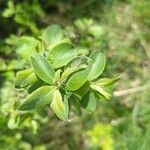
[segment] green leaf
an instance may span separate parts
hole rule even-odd
[[[59,90],[55,90],[53,95],[53,99],[50,105],[51,108],[54,112],[58,118],[64,121],[67,121],[68,119],[68,113],[67,115],[68,107],[66,111],[66,107],[62,100],[62,98],[61,94]]]
[[[22,36],[17,42],[16,44],[16,48],[15,50],[18,55],[25,59],[29,59],[31,55],[33,55],[37,53],[37,49],[38,51],[42,51],[43,49],[43,47],[40,41],[39,41],[34,38],[26,36]]]
[[[91,58],[93,62],[90,74],[89,75],[88,80],[90,80],[90,81],[95,79],[102,74],[103,71],[105,67],[106,62],[106,58],[104,54],[97,51],[93,53],[90,57]]]
[[[84,83],[78,90],[72,92],[81,100],[83,97],[84,96],[85,96],[89,90],[90,85],[90,81],[89,83],[88,81]]]
[[[7,8],[6,7],[2,13],[2,16],[6,18],[12,17],[15,13],[15,6],[13,2],[14,1],[8,1],[7,4],[8,5]]]
[[[91,64],[92,66],[91,60],[87,68],[81,71],[79,71],[73,74],[68,80],[66,84],[65,90],[66,89],[68,91],[74,91],[78,89],[86,82],[91,69]]]
[[[95,85],[90,85],[90,88],[95,91],[96,91],[107,99],[110,99],[111,97],[111,95],[105,91],[104,90],[104,89],[99,86]]]
[[[8,124],[7,125],[9,129],[16,129],[18,126],[20,122],[20,115],[18,113],[14,112],[11,114],[9,121],[8,119]]]
[[[59,68],[65,65],[77,56],[77,55],[76,51],[72,45],[72,44],[64,42],[61,43],[52,48],[51,52],[50,50],[47,57],[51,63],[54,68]]]
[[[94,82],[91,83],[97,85],[102,86],[108,86],[113,84],[119,80],[120,78],[121,77],[118,77],[114,78],[102,78]]]
[[[54,77],[54,82],[57,82],[60,78],[62,70],[61,71],[60,69],[56,71]]]
[[[102,38],[103,34],[104,36],[105,31],[102,26],[98,25],[93,25],[89,27],[88,32],[96,38],[98,39]]]
[[[42,38],[44,39],[48,46],[49,45],[56,44],[60,42],[62,40],[63,36],[63,32],[60,26],[58,25],[52,25],[48,27],[44,30],[43,30],[42,34]]]
[[[92,19],[82,18],[84,19],[79,19],[75,20],[75,22],[74,23],[77,28],[82,31],[82,32],[88,30],[86,29],[90,29],[89,28],[92,24],[93,23]],[[86,2],[87,2],[87,1],[86,0]]]
[[[72,60],[68,65],[71,67],[78,67],[82,65],[86,66],[85,65],[87,66],[87,57],[85,56],[78,56],[78,57]]]
[[[61,81],[65,81],[71,74],[80,70],[82,70],[88,67],[86,66],[88,65],[82,65],[75,67],[76,66],[66,68],[62,74],[60,80]]]
[[[90,92],[89,93],[85,95],[81,101],[82,106],[86,111],[90,112],[94,112],[96,110],[97,104],[97,100],[94,94],[95,93]]]
[[[30,95],[33,91],[34,91],[42,86],[46,85],[46,83],[39,79],[40,80],[38,80],[30,86],[29,85],[26,89]]]
[[[34,83],[38,80],[35,74],[32,69],[28,69],[21,71],[17,72],[16,78],[15,81],[15,86],[19,88],[20,86],[20,88],[28,86]]]
[[[73,73],[79,71],[80,69],[80,71],[86,68],[87,68],[88,64],[87,66],[87,58],[85,57],[78,57],[74,59],[67,65],[67,66],[61,76],[61,80],[67,79],[68,77],[69,76]]]
[[[50,65],[48,61],[45,57],[38,54],[37,54],[32,57],[31,58],[31,62],[35,72],[40,79],[47,83],[52,84],[53,82],[55,72],[54,70]]]
[[[69,100],[67,95],[64,96],[64,101],[65,111],[65,115],[68,121],[69,110],[69,106],[68,101]]]
[[[0,71],[8,69],[7,68],[7,66],[3,58],[2,60],[0,57]]]
[[[51,102],[53,96],[51,95],[53,95],[53,91],[55,87],[54,86],[50,86],[46,85],[48,86],[43,86],[39,88],[30,94],[26,99],[24,103],[23,103],[19,109],[20,110],[28,110],[35,109],[43,107],[47,105]]]
[[[70,99],[70,103],[71,109],[76,115],[81,116],[82,115],[81,104],[78,98],[73,95],[72,95]]]

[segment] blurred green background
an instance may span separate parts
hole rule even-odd
[[[78,150],[150,150],[150,58],[150,0],[31,0],[0,0],[0,150]],[[48,109],[35,111],[24,114],[19,118],[15,109],[22,101],[25,95],[24,91],[18,90],[14,88],[15,73],[25,67],[26,61],[24,49],[19,53],[15,47],[16,43],[20,36],[25,35],[34,37],[38,37],[43,29],[52,24],[57,24],[61,25],[66,36],[72,39],[74,45],[84,53],[89,53],[94,50],[98,49],[106,54],[107,58],[107,64],[103,76],[114,76],[121,75],[121,79],[113,88],[113,98],[109,101],[100,101],[96,112],[89,114],[82,112],[83,115],[70,113],[70,123],[65,123],[57,119]]]

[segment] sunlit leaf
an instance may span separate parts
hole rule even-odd
[[[0,58],[0,71],[8,69],[7,68],[7,66],[4,60]]]
[[[53,49],[49,51],[48,56],[47,56],[51,63],[54,68],[58,68],[63,66],[67,64],[69,62],[76,57],[77,54],[76,51],[72,45],[72,44],[64,42],[61,43],[52,48]]]
[[[89,28],[88,32],[96,38],[101,38],[104,33],[105,30],[104,30],[102,26],[98,25],[93,25]]]
[[[65,69],[61,76],[60,80],[62,81],[67,79],[71,74],[80,70],[82,70],[88,67],[86,66],[88,65],[79,65],[81,66],[73,67],[69,67]]]
[[[43,49],[42,44],[39,42],[41,41],[39,41],[34,38],[26,36],[23,36],[19,39],[18,40],[16,44],[16,48],[15,50],[18,55],[25,59],[29,59],[31,55],[32,55],[36,54],[37,50],[42,51]]]
[[[31,62],[35,72],[39,78],[47,83],[51,84],[53,83],[55,71],[54,70],[51,66],[48,61],[45,57],[38,54],[37,54],[32,57],[31,58]]]
[[[110,99],[111,97],[111,95],[104,90],[104,89],[99,86],[95,85],[90,85],[90,88],[95,91],[96,91],[107,99]]]
[[[65,114],[66,118],[68,118],[69,112],[69,101],[68,103],[69,100],[67,95],[64,95],[64,102],[65,110]]]
[[[79,71],[73,74],[68,80],[66,84],[65,90],[66,89],[68,91],[74,91],[78,89],[86,82],[91,69],[91,60],[87,68],[81,71]]]
[[[54,86],[50,86],[46,85],[48,86],[43,86],[39,88],[30,94],[26,99],[24,103],[20,106],[19,110],[29,110],[34,109],[41,108],[49,104],[51,101],[53,97],[53,94]]]
[[[102,78],[94,82],[92,82],[93,84],[101,86],[108,86],[113,84],[119,80],[120,78],[121,77],[117,77],[115,78]]]
[[[62,70],[61,71],[60,69],[56,71],[54,77],[54,82],[57,82],[60,78]]]
[[[53,25],[49,26],[45,29],[44,29],[42,33],[42,37],[45,41],[47,44],[47,45],[51,45],[59,43],[62,39],[63,37],[63,32],[60,26],[58,25]]]
[[[10,129],[14,129],[17,128],[20,122],[20,118],[19,113],[18,115],[15,111],[14,113],[12,113],[7,125],[8,125],[9,130]]]
[[[90,57],[91,58],[93,62],[90,74],[89,75],[88,79],[91,80],[95,79],[102,74],[105,67],[106,61],[105,55],[97,51],[93,53]]]
[[[2,16],[6,18],[8,18],[14,15],[15,11],[15,7],[13,1],[7,1],[7,5],[8,5],[6,9],[3,11]]]
[[[29,85],[34,83],[38,80],[35,74],[32,69],[27,69],[25,70],[24,70],[17,72],[15,82],[15,86],[18,87],[22,87],[29,86]]]
[[[54,112],[58,118],[64,121],[67,121],[68,119],[68,113],[67,115],[68,107],[66,111],[66,107],[64,103],[63,102],[61,94],[59,90],[55,90],[53,94],[53,99],[50,105],[51,108]]]

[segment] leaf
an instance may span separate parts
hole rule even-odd
[[[42,86],[46,85],[46,83],[39,79],[40,80],[38,80],[30,86],[29,85],[26,89],[30,95],[33,91],[34,91]]]
[[[87,65],[87,57],[83,56],[78,56],[78,57],[72,60],[69,64],[70,67],[77,67],[83,65]]]
[[[55,68],[59,68],[65,65],[77,56],[77,55],[76,51],[72,45],[72,44],[64,42],[61,43],[52,48],[51,52],[50,50],[47,57],[52,64],[53,67]]]
[[[89,112],[94,112],[96,110],[97,104],[97,100],[94,94],[95,93],[90,92],[89,93],[85,95],[81,101],[81,103],[84,109]]]
[[[8,1],[7,4],[8,5],[7,8],[6,7],[2,13],[2,16],[6,18],[12,17],[15,13],[15,6],[13,2],[14,1]]]
[[[54,88],[55,88],[54,86],[50,86],[46,85],[47,86],[43,86],[39,88],[30,94],[26,99],[24,103],[20,106],[19,110],[28,110],[35,109],[43,107],[47,105],[51,102]]]
[[[92,24],[93,23],[92,19],[82,18],[84,19],[79,19],[75,20],[74,25],[75,23],[75,25],[79,30],[84,31],[88,29]],[[87,1],[86,0],[86,2],[87,2]]]
[[[50,65],[48,61],[45,57],[38,54],[37,54],[32,57],[31,58],[31,62],[35,72],[40,79],[47,83],[52,84],[53,82],[55,72],[54,70]]]
[[[113,84],[119,80],[120,78],[121,77],[118,77],[114,78],[102,78],[94,82],[91,83],[97,85],[102,86],[108,86]]]
[[[62,40],[63,36],[63,32],[60,26],[58,25],[52,25],[48,27],[44,30],[43,30],[42,34],[42,38],[44,39],[48,46],[49,45],[56,44],[60,42]]]
[[[14,112],[11,114],[9,121],[8,119],[8,124],[7,125],[9,129],[16,129],[18,126],[20,122],[20,115],[18,113]]]
[[[111,97],[111,95],[105,91],[103,90],[104,89],[99,86],[95,85],[90,85],[90,88],[94,90],[95,91],[96,91],[107,99],[110,99]]]
[[[86,82],[77,90],[72,92],[81,100],[83,97],[84,96],[85,96],[89,90],[90,84],[90,82]]]
[[[56,71],[54,77],[54,82],[57,82],[60,78],[62,70],[61,71],[60,69]]]
[[[87,68],[88,64],[87,66],[87,58],[85,57],[78,57],[74,59],[65,67],[63,74],[62,72],[62,74],[60,79],[61,81],[65,81],[72,73],[83,70],[83,69]]]
[[[101,75],[105,67],[106,61],[106,59],[105,55],[97,51],[93,53],[90,57],[91,58],[93,62],[90,74],[89,75],[88,80],[90,80],[90,81],[95,79],[96,78]]]
[[[94,25],[90,26],[90,27],[88,32],[96,38],[98,39],[102,38],[103,34],[104,36],[105,31],[102,26],[98,25]]]
[[[28,69],[21,71],[17,72],[16,78],[15,81],[15,86],[19,88],[20,86],[20,88],[28,86],[34,83],[38,80],[35,74],[32,69]]]
[[[69,110],[69,106],[68,101],[69,100],[67,95],[64,96],[64,101],[65,111],[65,115],[68,121]]]
[[[7,68],[7,66],[4,60],[0,58],[0,71],[8,69]]]
[[[70,103],[71,109],[76,115],[81,116],[82,115],[81,104],[79,100],[77,98],[77,96],[76,98],[73,94],[70,99]]]
[[[58,118],[64,121],[67,121],[68,119],[68,113],[67,115],[68,108],[67,111],[64,103],[63,103],[61,94],[59,90],[55,90],[53,95],[53,99],[50,105],[51,108],[54,112]]]
[[[91,62],[91,60],[87,68],[81,71],[79,71],[73,74],[68,80],[66,84],[65,90],[66,89],[68,91],[74,91],[78,89],[86,82],[91,69],[91,64],[92,66]]]
[[[65,81],[71,74],[80,70],[82,70],[88,67],[86,66],[88,65],[79,65],[81,66],[73,67],[69,67],[65,69],[61,76],[60,81]]]
[[[43,48],[41,42],[34,38],[26,36],[22,36],[18,41],[17,39],[16,48],[15,50],[18,55],[25,59],[29,59],[31,55],[33,55],[37,53],[37,50],[41,50],[39,51],[43,50]]]

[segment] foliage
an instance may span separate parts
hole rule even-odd
[[[142,150],[149,150],[150,144],[150,130],[149,126],[150,122],[149,112],[150,108],[149,101],[150,94],[149,89],[150,82],[149,77],[149,60],[150,54],[149,47],[149,31],[150,24],[149,20],[150,16],[149,8],[150,4],[150,0],[86,0],[82,1],[78,0],[50,0],[31,0],[33,1],[25,0],[20,1],[16,0],[1,0],[0,3],[0,149],[7,150],[45,150],[54,149],[74,150],[78,149],[89,150],[105,149]],[[91,73],[90,78],[96,77],[92,82],[95,93],[89,91],[89,82],[85,82],[80,90],[72,91],[67,91],[65,87],[67,82],[74,74],[84,71],[88,66],[87,62],[92,58],[96,60],[95,66],[101,61],[97,58],[103,54],[107,59],[106,69],[101,68],[102,74],[97,78],[97,73]],[[46,80],[41,80],[41,74],[36,73],[31,62],[31,55],[33,62],[36,58],[37,54],[49,61],[50,66],[54,69],[55,73],[47,76],[47,68],[45,74]],[[59,121],[49,107],[50,107],[49,100],[54,109],[59,109],[56,104],[58,99],[63,102],[60,107],[64,107],[64,102],[69,102],[69,121]],[[49,77],[53,77],[55,85],[62,75],[66,75],[71,72],[60,91],[55,90],[55,101],[52,103],[51,99],[44,98],[44,103],[40,103],[43,95],[50,96],[49,90],[54,87],[50,83]],[[28,111],[21,111],[17,109],[26,102],[26,99],[36,91],[37,88],[41,93],[36,92],[35,94],[39,94],[38,104],[46,105],[44,107]],[[71,62],[84,56],[82,67],[76,70],[68,68]],[[105,93],[104,90],[112,95],[111,100],[107,101],[102,95],[98,94],[95,90]],[[106,86],[110,83],[116,82],[117,78],[108,79],[107,77],[116,77],[121,74],[121,79],[113,86]],[[55,35],[47,39],[49,32]],[[71,97],[66,97],[66,93],[73,93]],[[77,58],[73,59],[74,55],[73,51],[77,53]],[[18,79],[14,84],[16,73]],[[87,98],[92,99],[87,104]],[[63,117],[66,114],[63,108]],[[103,85],[103,90],[98,87]],[[18,76],[23,76],[24,78],[18,78]],[[73,101],[72,97],[78,101]],[[64,52],[68,55],[63,56]],[[43,87],[47,90],[42,91]],[[16,82],[16,88],[13,86]]]
[[[26,49],[30,50],[30,54],[32,54],[31,51],[35,50],[34,54],[31,57],[31,64],[32,68],[17,72],[16,81],[16,87],[20,88],[24,88],[28,91],[29,95],[26,99],[24,103],[19,107],[19,110],[29,110],[37,108],[41,108],[45,106],[49,105],[59,119],[66,121],[68,120],[69,107],[71,107],[71,101],[78,101],[79,104],[84,106],[83,108],[91,112],[95,110],[96,108],[98,97],[102,96],[109,100],[110,96],[104,89],[105,87],[111,85],[120,78],[112,79],[107,79],[103,78],[97,79],[102,73],[105,67],[106,59],[104,55],[98,51],[94,52],[89,56],[79,55],[78,52],[69,40],[65,42],[65,39],[63,39],[63,32],[58,25],[52,25],[43,30],[41,37],[44,44],[41,43],[41,48],[44,47],[47,51],[41,50],[38,46],[39,42],[34,39],[21,37],[19,43],[19,48],[17,45],[17,51],[22,51],[23,46],[26,41],[31,41],[26,45]],[[42,53],[36,53],[36,47],[38,51]],[[32,47],[32,49],[29,48]]]

